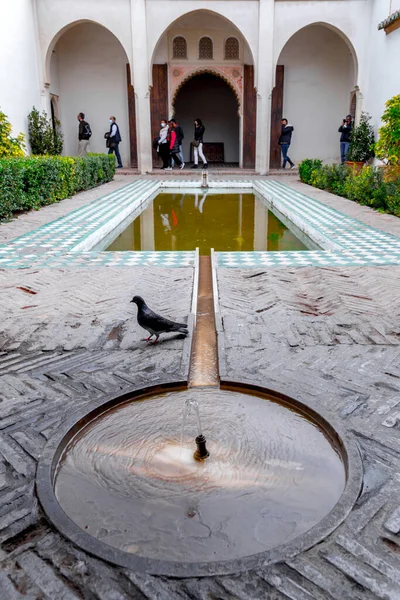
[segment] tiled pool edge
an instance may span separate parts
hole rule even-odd
[[[192,189],[201,187],[198,181],[159,181],[137,180],[57,219],[0,246],[0,268],[56,267],[121,266],[137,266],[149,264],[162,267],[194,266],[196,252],[99,252],[90,250],[125,219],[140,213],[144,205],[161,190],[171,188]],[[305,252],[215,252],[215,264],[220,267],[292,266],[335,266],[400,264],[400,238],[373,228],[291,188],[283,183],[272,180],[242,180],[220,181],[209,182],[209,189],[246,189],[253,190],[303,232],[324,249]]]

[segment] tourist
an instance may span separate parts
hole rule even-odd
[[[119,128],[116,122],[116,118],[112,115],[109,120],[110,120],[110,128],[108,140],[108,145],[109,149],[108,154],[112,154],[114,151],[116,156],[118,164],[117,163],[117,168],[123,168],[123,167],[119,150],[119,144],[122,140],[120,133]]]
[[[180,159],[178,155],[179,151],[179,145],[178,138],[174,124],[170,121],[169,133],[168,136],[169,144],[171,159],[179,166],[182,171],[185,165]],[[171,165],[168,169],[172,169]],[[172,165],[172,160],[171,163]]]
[[[208,168],[208,164],[203,152],[203,139],[205,128],[201,120],[197,118],[194,122],[194,140],[192,143],[194,150],[194,164],[192,168],[198,168],[199,155],[203,162],[203,168],[206,169]]]
[[[92,132],[89,124],[85,120],[85,113],[80,112],[77,117],[79,122],[78,139],[78,156],[82,156],[87,155],[88,151],[89,142]]]
[[[170,124],[174,126],[177,138],[178,148],[179,146],[179,152],[177,153],[179,157],[181,162],[184,163],[182,144],[184,137],[184,133],[182,127],[177,123],[175,119],[170,119]]]
[[[170,153],[168,139],[169,129],[168,124],[166,119],[161,119],[161,127],[159,135],[158,143],[158,147],[157,152],[158,150],[159,155],[163,162],[162,168],[165,170],[171,170],[170,161]]]
[[[343,164],[346,161],[349,150],[351,137],[352,127],[352,115],[347,115],[345,119],[344,118],[342,124],[338,130],[341,134],[340,143],[341,163]]]
[[[292,125],[288,124],[288,120],[285,118],[282,119],[281,134],[278,142],[281,147],[282,156],[283,160],[282,169],[285,169],[288,161],[290,165],[290,169],[294,169],[295,165],[289,157],[288,154],[288,150],[290,146],[291,142],[292,135],[294,128]]]

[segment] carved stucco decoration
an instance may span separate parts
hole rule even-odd
[[[238,102],[238,111],[240,116],[242,114],[243,96],[243,65],[220,66],[178,65],[169,65],[169,104],[171,116],[174,112],[175,100],[180,89],[187,81],[196,75],[204,73],[209,73],[218,76],[224,80],[233,91]]]

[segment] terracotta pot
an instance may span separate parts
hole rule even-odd
[[[345,161],[345,164],[351,168],[357,173],[361,171],[361,170],[364,166],[365,163],[363,162]]]

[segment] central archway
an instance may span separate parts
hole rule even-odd
[[[201,72],[195,74],[185,81],[177,90],[173,100],[173,114],[182,127],[185,133],[183,148],[185,162],[192,161],[192,154],[191,141],[193,137],[193,122],[195,118],[201,118],[206,128],[204,139],[204,150],[207,160],[211,163],[227,163],[233,166],[239,165],[240,159],[240,128],[239,101],[232,88],[223,78],[212,72]]]
[[[184,14],[169,24],[155,45],[152,61],[151,114],[152,138],[158,137],[161,118],[174,115],[185,129],[184,156],[186,161],[190,159],[190,142],[193,135],[193,120],[197,117],[203,120],[207,129],[205,143],[223,144],[223,162],[253,168],[255,164],[255,129],[256,97],[254,83],[253,57],[248,42],[235,24],[223,15],[209,10],[201,9]],[[219,158],[222,151],[220,145]]]

